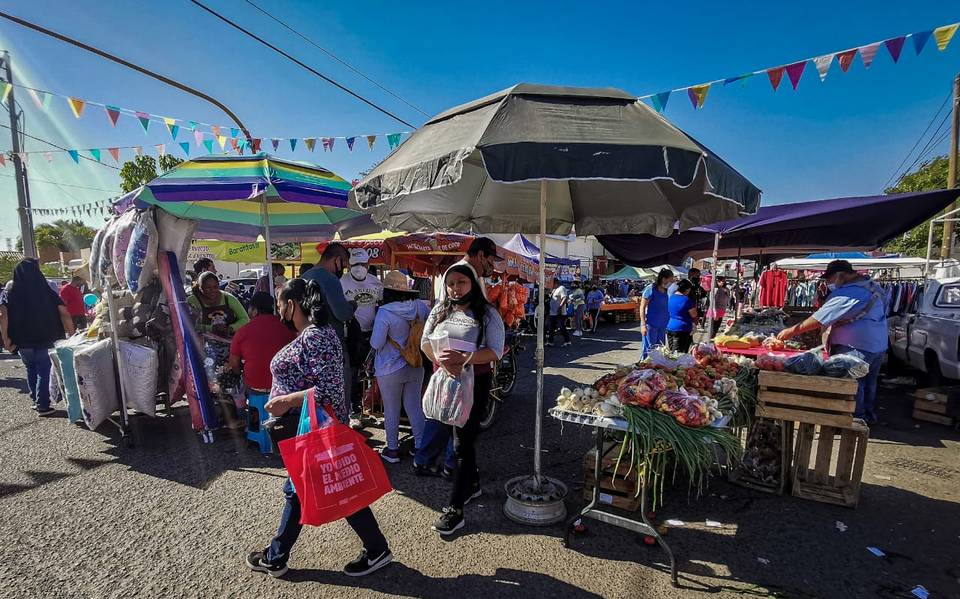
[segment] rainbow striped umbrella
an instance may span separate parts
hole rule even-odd
[[[366,214],[346,207],[350,183],[328,170],[313,164],[279,159],[263,153],[248,155],[221,155],[207,156],[187,161],[117,201],[117,204],[134,203],[141,207],[154,205],[176,216],[199,221],[196,236],[231,241],[252,241],[261,236],[274,242],[321,241],[332,239],[338,232],[342,238],[381,231]]]

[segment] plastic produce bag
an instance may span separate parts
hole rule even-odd
[[[822,347],[819,347],[788,358],[784,362],[784,370],[789,373],[804,375],[818,375],[822,374],[824,361],[822,355]]]
[[[851,378],[858,379],[866,376],[869,372],[869,364],[855,355],[851,354],[838,354],[829,357],[823,364],[823,375],[838,378]]]
[[[438,368],[431,377],[422,400],[424,417],[462,428],[469,418],[473,405],[473,394],[474,376],[472,366],[467,366],[461,372],[460,376],[454,377],[442,368]]]
[[[658,395],[663,391],[677,388],[676,382],[672,378],[656,370],[646,369],[634,371],[621,382],[617,392],[621,404],[634,406],[649,407],[653,405]]]
[[[125,280],[129,289],[135,293],[147,286],[156,275],[157,269],[156,259],[158,243],[158,234],[155,224],[152,210],[141,212],[136,218],[135,223],[126,252],[124,263]]]
[[[681,425],[696,428],[706,426],[711,420],[709,411],[703,398],[678,391],[667,390],[661,393],[657,398],[654,406],[658,411],[669,414]]]

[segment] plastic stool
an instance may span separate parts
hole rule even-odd
[[[248,410],[246,436],[247,440],[257,443],[262,454],[273,454],[273,444],[268,431],[262,424],[271,417],[264,408],[269,398],[269,394],[249,393],[247,396]]]

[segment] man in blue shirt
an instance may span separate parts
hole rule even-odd
[[[822,306],[809,318],[800,324],[786,329],[778,335],[778,339],[785,340],[807,331],[818,329],[828,329],[827,345],[830,354],[852,354],[864,360],[870,367],[868,375],[860,379],[855,416],[871,424],[877,421],[875,410],[877,382],[883,355],[888,346],[886,312],[883,290],[868,277],[859,275],[847,260],[835,260],[829,263],[823,277],[831,292]]]

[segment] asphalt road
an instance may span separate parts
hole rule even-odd
[[[480,449],[484,496],[467,507],[467,526],[451,540],[442,540],[429,528],[447,498],[449,482],[413,477],[409,460],[387,467],[395,490],[373,506],[397,560],[394,564],[364,579],[350,579],[338,570],[359,551],[359,542],[344,522],[304,530],[290,562],[291,572],[280,580],[249,572],[241,561],[248,551],[264,547],[275,530],[282,505],[283,470],[278,458],[264,457],[244,442],[223,432],[212,445],[202,445],[190,430],[185,406],[172,417],[136,420],[134,448],[125,448],[109,424],[94,432],[59,418],[37,419],[23,390],[23,366],[5,354],[0,361],[0,532],[0,597],[367,597],[400,596],[436,598],[462,597],[909,597],[912,587],[922,583],[934,597],[960,597],[960,435],[944,427],[910,421],[909,388],[884,386],[881,407],[884,423],[872,429],[859,508],[850,509],[747,490],[715,477],[699,499],[679,481],[656,514],[657,520],[678,519],[687,524],[669,529],[667,537],[679,559],[682,589],[673,589],[664,571],[665,553],[644,545],[636,535],[595,522],[566,550],[561,543],[563,527],[531,528],[513,524],[502,515],[504,481],[532,471],[534,400],[531,344],[528,340],[520,381],[495,427],[481,438]],[[639,334],[634,328],[608,328],[596,336],[577,340],[573,348],[548,350],[546,378],[548,405],[563,384],[589,383],[616,364],[637,359]],[[593,442],[589,430],[545,419],[544,470],[571,486],[566,505],[572,512],[582,506],[582,458]],[[372,429],[371,445],[382,444],[382,430]],[[868,545],[883,549],[885,559],[867,552]],[[723,528],[707,528],[706,519],[722,522]]]

